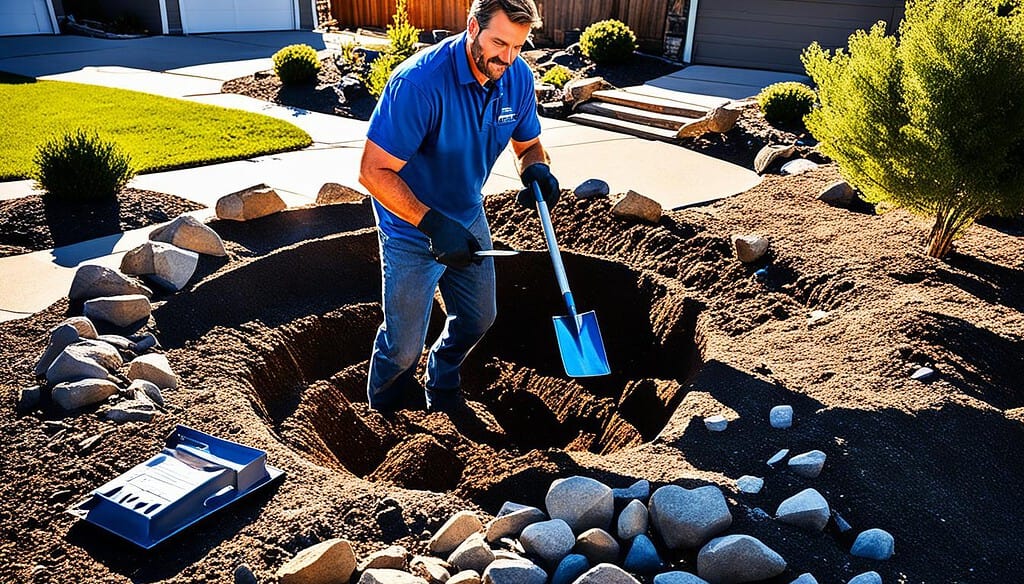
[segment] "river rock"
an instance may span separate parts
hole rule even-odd
[[[350,543],[344,539],[333,538],[300,551],[297,555],[284,564],[276,573],[280,584],[325,584],[339,581],[347,583],[355,569],[356,563],[355,556]],[[398,584],[393,580],[385,580],[379,584]]]
[[[615,565],[604,563],[593,567],[576,580],[574,584],[639,584],[638,580],[622,569]]]
[[[788,462],[788,466],[792,471],[800,476],[807,478],[816,478],[821,472],[826,460],[826,454],[819,450],[814,450],[792,457]]]
[[[617,531],[619,538],[624,541],[628,541],[640,534],[644,533],[648,530],[649,519],[647,507],[641,501],[634,499],[629,502],[619,515],[617,523]]]
[[[822,190],[819,194],[818,199],[827,204],[832,206],[847,207],[855,201],[855,194],[854,190],[848,182],[844,180],[840,180],[829,185]]]
[[[772,408],[769,417],[771,427],[779,429],[783,429],[791,427],[793,419],[793,408],[789,405],[780,405]]]
[[[848,584],[881,584],[884,582],[878,572],[870,571],[868,572],[862,573],[852,578],[848,582]]]
[[[473,570],[465,570],[450,577],[445,584],[481,584],[482,580],[480,574]]]
[[[129,294],[124,295],[99,297],[86,301],[84,305],[84,314],[92,320],[101,320],[112,324],[118,327],[126,327],[139,324],[150,316],[151,308],[148,297],[141,294]]]
[[[650,500],[650,520],[655,531],[660,534],[668,549],[693,548],[698,547],[710,538],[728,528],[732,522],[732,516],[722,492],[715,486],[710,485],[691,490],[675,485],[667,485],[656,490]]]
[[[612,208],[610,212],[612,216],[623,219],[645,221],[656,225],[661,219],[663,212],[661,204],[630,189],[624,197],[619,200]]]
[[[559,563],[552,577],[551,584],[571,584],[591,567],[589,560],[583,554],[569,554]]]
[[[408,556],[408,551],[403,546],[397,545],[392,545],[385,549],[374,552],[369,555],[361,562],[357,566],[357,571],[363,572],[369,569],[388,569],[401,570],[405,569]]]
[[[361,575],[358,584],[427,584],[425,580],[410,573],[401,570],[391,569],[378,569],[365,570]],[[324,584],[333,584],[337,582],[348,582],[347,578],[343,579],[331,577],[333,578],[324,581],[316,580]],[[286,584],[283,580],[281,584]]]
[[[654,577],[653,584],[709,584],[707,581],[694,574],[682,571],[671,571],[659,574]]]
[[[808,573],[804,573],[799,576],[789,584],[818,584],[818,582],[812,574]]]
[[[573,190],[573,194],[580,199],[587,199],[597,197],[607,196],[610,192],[610,187],[606,181],[596,178],[592,178],[585,181],[579,185]]]
[[[697,572],[700,577],[714,584],[730,584],[757,581],[775,577],[786,570],[786,562],[779,554],[757,539],[748,535],[729,535],[712,540],[700,550],[697,560]]]
[[[181,215],[170,223],[153,230],[149,235],[150,240],[170,243],[179,248],[207,255],[222,257],[227,255],[222,239],[214,230],[191,215]]]
[[[729,422],[723,415],[712,415],[704,418],[705,427],[710,431],[715,432],[721,432],[727,429]]]
[[[623,563],[623,567],[628,571],[632,573],[648,574],[656,572],[660,570],[664,567],[664,563],[660,557],[653,543],[646,535],[640,534],[635,537]]]
[[[576,543],[572,551],[585,556],[594,565],[604,562],[613,563],[618,560],[620,549],[618,541],[610,534],[603,529],[591,528],[580,534],[576,539]]]
[[[740,492],[751,494],[756,494],[760,492],[764,484],[763,478],[747,475],[745,475],[737,479],[737,487]]]
[[[821,531],[827,523],[830,515],[829,505],[822,495],[816,490],[812,488],[808,488],[785,500],[779,505],[776,516],[779,521],[814,531]]]
[[[851,555],[876,560],[887,560],[891,558],[894,552],[894,539],[892,535],[886,531],[878,528],[873,528],[862,532],[858,535],[851,548]]]
[[[573,548],[576,541],[572,531],[568,524],[563,519],[552,519],[552,520],[534,523],[526,527],[520,536],[520,540],[526,552],[537,556],[550,566],[556,566]]]
[[[579,476],[572,477],[553,481],[545,497],[545,503],[548,514],[553,519],[561,519],[569,526],[573,533],[580,533],[592,527],[606,529],[610,526],[614,511],[614,503],[611,488],[591,478]]]
[[[414,556],[410,562],[410,568],[418,573],[426,575],[426,580],[431,584],[443,584],[451,578],[450,570],[452,566],[443,560],[427,556]]]
[[[786,175],[796,175],[815,170],[820,167],[817,163],[803,158],[797,158],[784,163],[780,169],[781,174]]]
[[[477,532],[470,535],[450,554],[447,561],[461,570],[473,570],[482,573],[490,563],[494,561],[495,557],[493,552],[489,547],[482,533]]]
[[[78,341],[80,337],[78,330],[72,324],[63,324],[52,330],[48,344],[43,354],[37,362],[34,369],[35,375],[40,376],[45,375],[47,370],[54,361],[64,350],[68,346]]]
[[[130,362],[127,377],[132,380],[143,379],[150,382],[163,389],[177,389],[177,378],[164,354],[156,353],[150,353],[136,358]]]
[[[486,525],[486,538],[488,542],[494,542],[504,537],[518,537],[524,528],[529,525],[546,519],[544,512],[534,507],[519,505],[506,511],[506,507],[510,503],[506,503],[495,518]]]
[[[794,153],[796,147],[794,143],[790,145],[767,145],[760,149],[755,157],[754,164],[754,169],[757,174],[763,174],[774,162],[791,157]]]
[[[447,554],[455,549],[472,534],[481,531],[484,527],[476,514],[470,511],[461,511],[454,515],[445,522],[431,538],[428,543],[429,551],[436,554]]]
[[[271,188],[264,184],[258,184],[221,197],[216,203],[216,216],[221,219],[240,221],[247,221],[270,215],[284,210],[287,206],[281,197]]]
[[[766,463],[771,466],[783,460],[789,453],[789,449],[781,449],[769,459]]]
[[[627,488],[618,488],[612,489],[613,498],[616,502],[621,501],[627,501],[632,499],[647,500],[650,494],[650,483],[645,479],[639,479]]]
[[[503,560],[496,560],[490,564],[483,574],[483,584],[545,584],[548,576],[543,569],[527,560]]]
[[[107,379],[95,378],[60,383],[53,387],[51,394],[53,400],[66,410],[70,410],[101,402],[118,392],[118,386]]]

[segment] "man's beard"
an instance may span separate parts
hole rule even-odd
[[[487,77],[490,81],[494,82],[498,81],[510,64],[505,63],[495,56],[489,60],[485,60],[482,49],[476,39],[470,39],[470,51],[477,69]],[[491,65],[497,70],[492,70]]]

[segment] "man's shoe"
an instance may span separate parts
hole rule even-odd
[[[427,412],[450,412],[465,407],[465,399],[463,394],[459,388],[445,390],[435,389],[425,389]]]

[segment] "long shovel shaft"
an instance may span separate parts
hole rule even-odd
[[[538,210],[549,252],[553,264],[558,285],[570,314],[575,320],[577,313],[573,297],[567,279],[547,205],[540,190],[538,183],[534,181],[531,185],[537,204]]]

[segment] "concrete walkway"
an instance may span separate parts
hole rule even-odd
[[[248,33],[162,37],[117,41],[70,36],[0,37],[0,70],[33,77],[129,89],[266,114],[293,123],[308,132],[315,143],[305,150],[183,170],[139,175],[130,186],[171,194],[207,205],[208,209],[196,212],[200,218],[211,217],[217,198],[262,181],[277,190],[291,207],[312,203],[324,182],[336,182],[366,192],[358,182],[358,167],[367,126],[366,122],[285,107],[237,95],[219,93],[222,82],[273,67],[269,57],[282,46],[302,41],[322,50],[322,35],[304,32]],[[667,209],[704,203],[745,191],[758,183],[759,177],[749,170],[683,148],[542,117],[543,142],[550,151],[554,170],[564,188],[571,188],[592,177],[608,181],[613,194],[633,190],[659,201]],[[60,248],[0,259],[0,321],[28,316],[43,309],[66,294],[75,271],[83,262],[118,267],[122,254],[143,242],[154,226]],[[511,148],[502,154],[483,190],[485,195],[520,188]],[[0,183],[0,199],[24,196],[32,191],[29,182]]]

